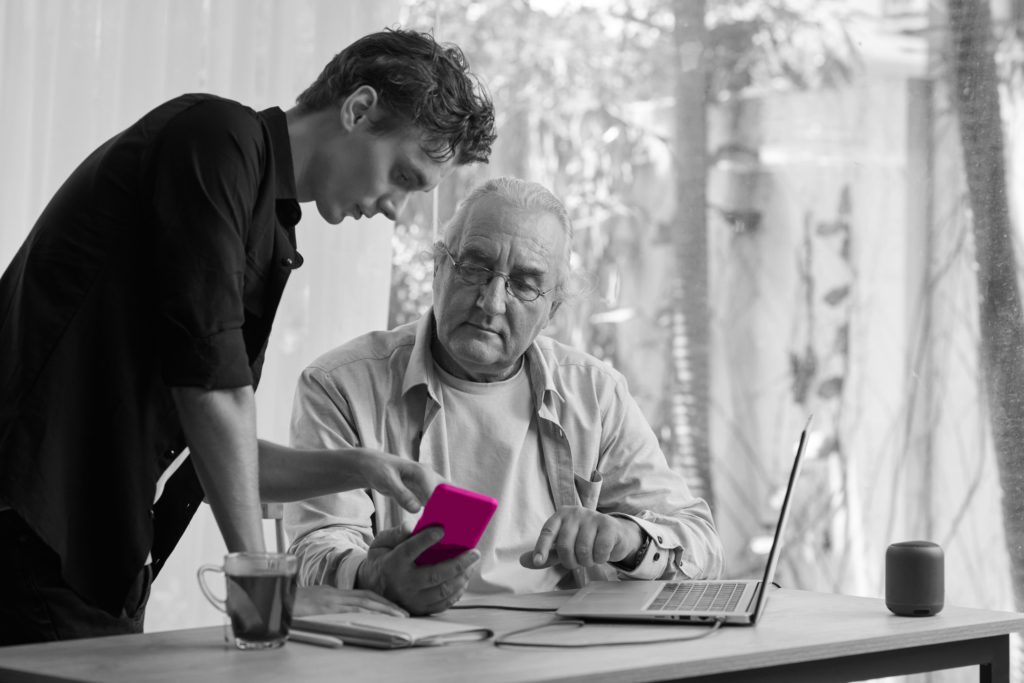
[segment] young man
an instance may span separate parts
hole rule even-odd
[[[442,536],[435,527],[409,538],[409,514],[377,494],[352,492],[286,505],[286,521],[301,563],[300,584],[372,589],[415,615],[442,611],[465,593],[540,592],[568,586],[580,571],[598,578],[716,577],[722,569],[722,549],[706,502],[691,495],[682,477],[671,469],[621,375],[597,359],[540,335],[564,300],[572,230],[563,204],[540,184],[501,177],[478,186],[458,208],[434,254],[433,307],[417,322],[360,337],[318,358],[301,376],[293,413],[292,444],[300,448],[366,447],[388,451],[431,467],[456,484],[497,498],[499,508],[478,548],[434,566],[417,567],[413,559]]]
[[[407,31],[386,31],[361,38],[335,57],[287,114],[274,107],[258,113],[238,103],[208,95],[184,95],[161,105],[90,154],[53,197],[0,281],[0,542],[6,550],[0,568],[0,644],[141,631],[147,589],[205,495],[230,551],[264,550],[259,502],[290,500],[355,488],[372,488],[415,511],[440,479],[430,470],[400,458],[356,448],[295,450],[257,440],[254,395],[271,326],[289,272],[303,263],[294,238],[300,202],[312,202],[329,223],[381,213],[393,219],[411,192],[430,191],[457,165],[487,160],[494,137],[493,109],[457,47],[439,45],[428,35]],[[317,599],[343,609],[347,598],[318,591],[299,594],[299,611]]]

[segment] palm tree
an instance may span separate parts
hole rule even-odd
[[[694,492],[714,507],[709,448],[709,358],[710,320],[708,294],[708,257],[706,193],[707,179],[707,65],[704,48],[707,44],[705,0],[673,0],[674,25],[673,36],[675,60],[674,89],[675,149],[674,159],[676,208],[674,225],[671,232],[677,267],[671,287],[672,298],[670,355],[672,372],[669,381],[669,406],[673,467],[683,473]]]
[[[1017,282],[1017,269],[1007,195],[1003,135],[993,43],[992,22],[988,0],[950,0],[948,7],[951,44],[952,96],[957,113],[972,219],[976,258],[982,369],[988,396],[988,407],[1003,494],[1003,521],[1017,610],[1024,610],[1024,319]]]

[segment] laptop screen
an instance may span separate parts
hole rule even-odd
[[[808,418],[801,434],[777,524],[763,579],[758,594],[757,603],[751,618],[751,622],[756,622],[766,602],[768,593],[773,579],[781,549],[783,533],[788,517],[791,499],[795,483],[798,476],[807,439],[807,434],[813,415]]]

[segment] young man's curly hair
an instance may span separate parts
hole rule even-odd
[[[388,29],[359,38],[333,58],[314,82],[296,99],[299,107],[313,111],[335,106],[359,87],[367,84],[377,92],[384,116],[372,122],[372,131],[385,134],[412,123],[424,132],[428,155],[435,161],[442,162],[454,158],[457,165],[487,161],[495,138],[493,105],[483,85],[469,70],[467,61],[461,50],[453,44],[438,44],[430,34],[404,29]]]

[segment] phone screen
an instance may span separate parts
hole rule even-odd
[[[413,530],[414,534],[429,526],[438,525],[444,529],[445,534],[442,539],[419,555],[414,562],[419,565],[430,565],[455,557],[477,545],[497,507],[498,501],[488,496],[447,484],[440,484],[434,490],[424,508],[423,514]]]

